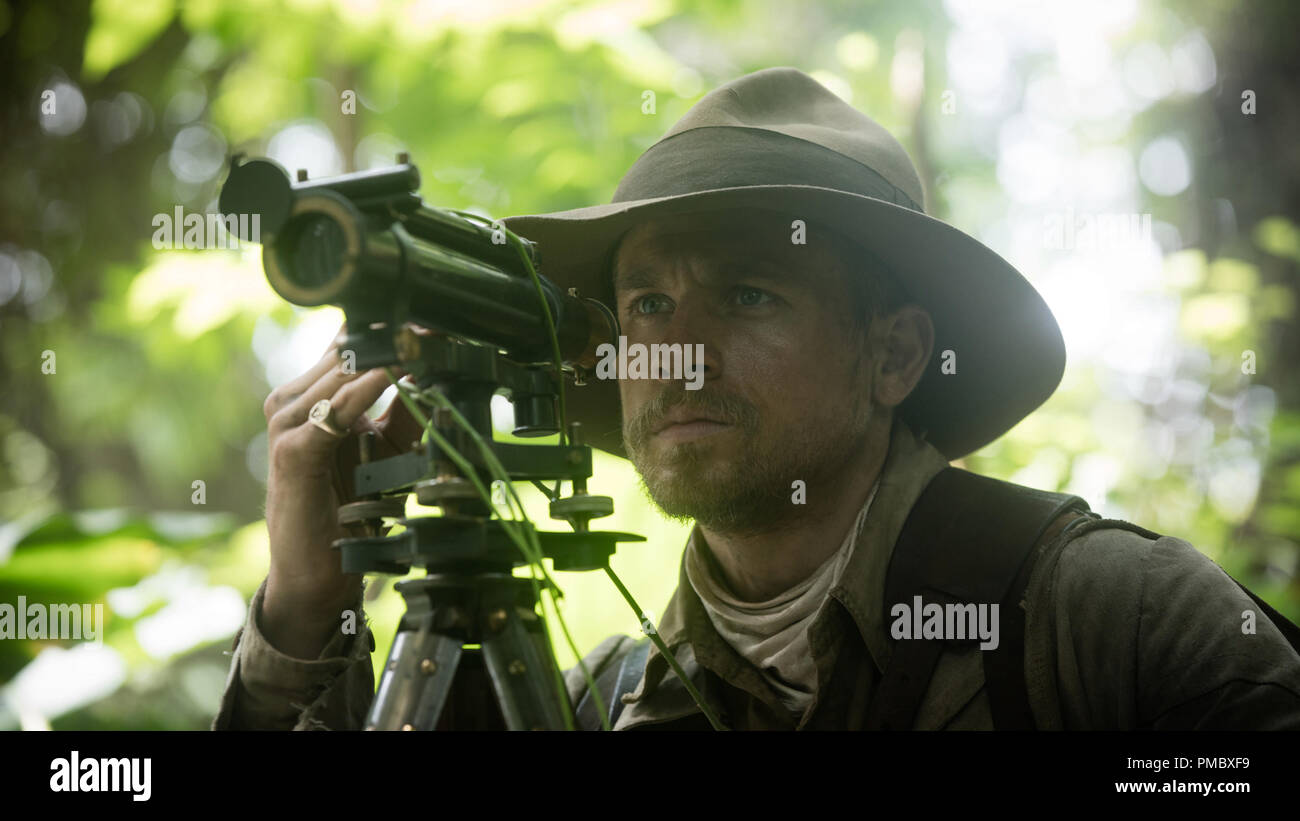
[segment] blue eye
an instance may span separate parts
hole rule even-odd
[[[653,309],[645,310],[647,304],[652,305],[661,305],[667,302],[667,298],[661,294],[647,294],[633,300],[632,306],[632,312],[636,314],[645,314],[659,312]]]
[[[761,305],[773,299],[772,295],[760,289],[746,286],[743,286],[737,289],[737,303],[743,306],[752,306]]]

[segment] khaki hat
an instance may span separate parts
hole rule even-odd
[[[791,68],[770,68],[741,77],[707,94],[631,166],[609,204],[502,220],[510,230],[538,243],[542,274],[560,286],[612,304],[610,263],[623,233],[653,216],[749,208],[767,209],[804,220],[811,235],[817,227],[832,230],[870,251],[911,299],[929,311],[935,326],[935,351],[918,386],[899,409],[900,416],[950,460],[968,454],[998,438],[1045,401],[1059,385],[1066,353],[1059,327],[1041,296],[1010,264],[974,238],[924,213],[921,181],[905,150],[886,130],[801,71]],[[583,422],[584,442],[624,457],[617,381],[592,381],[565,391],[569,420]]]

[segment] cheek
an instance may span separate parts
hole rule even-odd
[[[851,387],[848,383],[847,372],[853,353],[818,331],[808,329],[800,333],[738,335],[730,341],[725,352],[724,373],[731,389],[740,391],[762,411],[764,419],[777,423],[777,427],[846,412],[849,408],[843,407]]]

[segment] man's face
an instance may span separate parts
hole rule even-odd
[[[826,236],[808,233],[806,245],[792,242],[791,218],[765,211],[669,217],[641,224],[624,237],[614,261],[615,302],[627,343],[703,345],[704,382],[699,390],[687,390],[688,379],[626,379],[620,382],[625,444],[650,496],[670,516],[693,519],[718,531],[742,532],[762,529],[789,515],[793,481],[802,479],[810,497],[862,455],[870,413],[870,362],[861,332],[851,328],[847,274]]]

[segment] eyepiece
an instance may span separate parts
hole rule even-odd
[[[272,243],[265,245],[263,251],[264,266],[272,288],[289,302],[304,306],[337,304],[352,286],[357,274],[357,263],[365,249],[365,218],[343,197],[328,191],[319,191],[311,195],[297,198],[283,227]]]
[[[288,235],[283,238],[285,245],[283,253],[292,260],[286,271],[298,286],[306,288],[318,288],[337,278],[341,273],[345,260],[345,237],[343,229],[333,217],[325,214],[309,214],[292,223]]]

